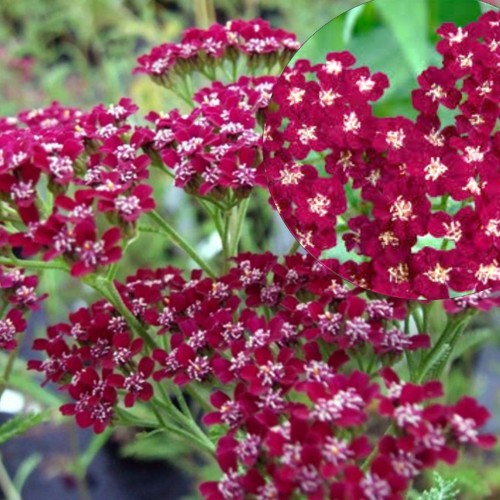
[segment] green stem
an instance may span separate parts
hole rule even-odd
[[[377,370],[373,371],[377,364],[377,362],[379,358],[375,353],[372,353],[367,367],[366,368],[366,373],[370,376],[377,373]]]
[[[73,455],[72,463],[69,464],[69,469],[75,477],[80,500],[91,500],[92,498],[86,476],[86,468],[83,468],[80,462],[80,450],[78,438],[77,427],[73,426],[69,429],[70,435],[70,444]]]
[[[407,362],[410,378],[412,380],[415,373],[415,361],[413,358],[413,353],[407,350],[405,350],[405,357]],[[411,315],[407,314],[404,321],[404,331],[406,336],[408,336],[410,332],[410,316]]]
[[[442,196],[440,206],[439,208],[443,211],[446,212],[447,210],[448,201],[449,197],[449,194],[446,194]]]
[[[431,301],[431,303],[422,305],[423,315],[422,332],[420,333],[428,333],[429,325],[429,318],[431,313],[431,309],[433,304]]]
[[[184,413],[177,409],[170,399],[162,400],[155,398],[152,401],[154,405],[160,406],[170,417],[180,425],[184,426],[186,430],[182,430],[181,427],[176,427],[175,432],[187,438],[188,440],[197,442],[205,451],[212,455],[215,453],[215,445],[211,442],[207,436],[193,419],[192,416],[186,416]]]
[[[152,410],[155,415],[160,427],[166,428],[170,425],[162,418],[161,414],[154,404],[151,405]]]
[[[240,203],[236,212],[233,217],[230,221],[230,228],[229,226],[230,234],[230,247],[229,249],[231,257],[237,255],[239,242],[241,238],[242,231],[247,211],[249,206],[250,200],[250,196]]]
[[[224,211],[222,214],[222,222],[221,224],[222,228],[222,232],[220,233],[223,255],[223,265],[222,263],[223,272],[226,273],[228,269],[230,253],[229,234],[229,229],[231,217],[231,212]]]
[[[174,383],[172,384],[175,396],[178,402],[182,412],[187,416],[192,418],[192,414],[189,405],[188,405],[181,388],[180,390],[179,386]]]
[[[145,342],[150,348],[156,347],[154,340],[149,335],[142,325],[125,304],[122,299],[114,284],[101,278],[96,281],[94,280],[86,280],[86,282],[107,300],[108,300],[123,317],[131,329],[133,329]]]
[[[419,309],[417,308],[418,306],[414,304],[411,310],[411,314],[414,321],[417,327],[418,332],[420,333],[424,333],[424,323]]]
[[[299,250],[300,246],[299,242],[296,240],[295,240],[290,247],[290,248],[287,253],[287,255],[292,255],[296,253]]]
[[[189,106],[190,108],[194,108],[194,104],[191,98],[185,95],[181,92],[179,90],[175,90],[173,87],[169,87],[169,90],[173,93]]]
[[[189,384],[186,388],[186,390],[190,396],[194,399],[201,408],[206,411],[210,411],[213,409],[211,405],[203,396],[198,389],[194,384]]]
[[[116,275],[118,267],[118,262],[116,262],[110,265],[106,274],[106,280],[110,282],[112,282],[114,279]]]
[[[428,352],[420,366],[415,380],[418,384],[422,382],[429,371],[438,360],[435,359],[436,357],[446,344],[450,344],[451,349],[455,346],[458,338],[465,328],[471,317],[470,314],[463,317],[450,319],[440,336],[438,340],[429,352]],[[449,354],[446,358],[449,359]],[[440,372],[443,368],[442,366]]]
[[[115,411],[115,415],[113,418],[113,423],[116,427],[117,425],[126,426],[134,426],[149,429],[156,429],[158,426],[157,422],[146,420],[142,417],[141,418],[137,417],[130,412],[123,409],[117,406],[114,411]]]
[[[232,59],[231,61],[232,77],[232,81],[236,82],[238,79],[238,60],[236,59]]]
[[[227,79],[227,83],[229,84],[234,81],[232,76],[226,68],[225,68],[223,64],[220,68],[221,68],[224,75]]]
[[[216,22],[216,15],[213,0],[194,0],[194,10],[196,22],[198,26],[203,28],[207,28]]]
[[[6,500],[22,500],[20,495],[16,489],[3,463],[2,458],[0,454],[0,487],[4,494]]]
[[[366,471],[377,454],[378,452],[378,448],[376,445],[374,448],[367,458],[366,458],[361,467],[363,471]],[[384,436],[386,436],[393,432],[394,428],[394,424],[391,423],[384,433]]]
[[[359,370],[362,372],[364,372],[366,371],[364,366],[363,359],[363,355],[359,356],[358,356],[355,358],[357,362]]]
[[[121,408],[116,408],[116,413],[118,417],[114,421],[116,425],[131,426],[142,428],[147,428],[155,430],[159,428],[172,434],[176,437],[181,439],[191,445],[195,445],[199,451],[205,453],[208,457],[213,458],[215,450],[215,446],[211,443],[205,435],[205,439],[201,439],[179,426],[165,420],[161,415],[160,410],[165,408],[157,400],[153,400],[148,403],[148,407],[155,415],[157,422],[147,421],[142,418],[137,417],[128,411]]]
[[[0,257],[0,265],[8,265],[17,266],[26,269],[40,270],[53,269],[61,270],[69,272],[69,267],[64,263],[60,261],[52,261],[48,262],[36,260],[26,260],[14,258]]]
[[[102,433],[98,434],[94,434],[88,446],[84,452],[79,458],[79,464],[82,469],[86,472],[98,453],[103,447],[107,442],[112,434],[114,429],[111,427],[107,427]]]
[[[117,274],[118,268],[121,261],[118,261],[111,264],[108,268],[105,278],[109,283],[113,282]],[[124,245],[122,252],[123,257],[128,249],[140,236],[138,232],[132,238],[127,240]]]
[[[215,277],[215,273],[208,264],[203,260],[192,246],[156,211],[148,212],[148,215],[162,230],[167,237],[176,245],[189,255],[193,261],[197,263],[210,277]]]

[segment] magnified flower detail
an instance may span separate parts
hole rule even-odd
[[[462,29],[448,23],[437,29],[441,39],[436,48],[442,57],[442,66],[428,68],[418,78],[418,88],[412,92],[413,107],[419,112],[415,121],[402,116],[381,118],[374,115],[372,104],[381,98],[389,83],[387,76],[356,65],[354,57],[347,52],[329,54],[324,63],[315,65],[301,59],[285,70],[274,89],[272,102],[267,113],[264,143],[265,167],[273,203],[300,244],[316,258],[336,257],[342,262],[337,271],[345,279],[379,293],[406,298],[441,299],[487,289],[500,280],[498,245],[500,234],[500,214],[497,199],[499,181],[500,139],[498,120],[500,113],[500,45],[494,42],[500,38],[500,13],[491,11]],[[454,124],[442,126],[441,108],[454,110]]]

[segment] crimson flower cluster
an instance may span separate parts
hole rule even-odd
[[[436,48],[442,56],[442,66],[428,68],[418,78],[419,87],[412,93],[413,106],[419,113],[415,121],[402,116],[374,117],[372,103],[380,99],[390,82],[383,73],[371,73],[367,67],[354,67],[355,59],[349,52],[330,53],[323,64],[314,65],[303,59],[285,71],[274,89],[272,106],[267,114],[264,146],[269,187],[273,200],[283,219],[304,248],[316,257],[342,255],[342,264],[338,271],[342,277],[376,292],[406,298],[439,299],[486,289],[499,283],[500,206],[498,202],[500,139],[497,123],[500,111],[500,12],[491,11],[463,28],[447,23],[437,29],[441,39]],[[454,124],[443,126],[440,117],[441,106],[455,111]]]
[[[34,355],[27,365],[69,396],[60,412],[74,417],[78,425],[99,433],[115,423],[131,423],[148,405],[165,429],[160,408],[193,432],[193,441],[215,450],[222,478],[201,485],[201,493],[209,500],[288,498],[401,499],[419,474],[441,462],[454,463],[462,446],[491,447],[496,439],[480,432],[490,414],[468,396],[451,405],[442,403],[443,385],[409,369],[411,382],[402,380],[391,367],[406,357],[425,360],[432,338],[412,315],[417,304],[398,298],[448,296],[448,291],[477,293],[444,302],[451,326],[469,317],[471,309],[487,310],[499,304],[497,292],[495,166],[500,150],[499,132],[493,132],[498,114],[498,15],[488,14],[464,29],[445,24],[440,30],[443,66],[425,71],[413,96],[419,119],[374,118],[371,107],[389,84],[386,76],[354,67],[354,58],[348,53],[330,54],[322,66],[300,61],[280,79],[258,73],[286,63],[298,46],[295,36],[260,21],[240,21],[185,31],[180,44],[164,44],[139,59],[138,69],[179,94],[191,107],[189,112],[148,113],[146,126],[132,124],[137,107],[126,97],[113,106],[98,105],[88,113],[57,105],[0,120],[0,265],[0,349],[14,350],[18,333],[26,328],[25,314],[45,297],[35,295],[36,279],[11,264],[43,268],[48,264],[25,260],[37,255],[77,277],[91,275],[89,282],[105,298],[71,313],[67,321],[50,326],[45,336],[34,341]],[[121,282],[112,279],[114,269],[98,277],[103,267],[121,260],[123,247],[137,234],[139,216],[156,208],[149,180],[151,167],[161,168],[186,192],[211,202],[209,214],[226,222],[253,187],[266,185],[265,164],[276,206],[310,255],[298,253],[279,258],[272,254],[240,253],[225,264],[223,275],[195,270],[188,276],[178,268],[141,269]],[[201,394],[211,392],[210,407],[198,423],[183,400],[167,400],[172,385]],[[338,217],[343,216],[345,248],[378,260],[343,263],[322,253],[337,244],[335,232]],[[458,110],[455,125],[440,130],[439,104]],[[197,70],[213,82],[193,95],[189,75]],[[425,235],[444,240],[442,249],[417,246]],[[359,215],[349,208],[345,189],[359,196]],[[263,164],[261,134],[266,109],[265,145],[268,157]],[[197,251],[177,238],[176,242],[191,255]],[[235,229],[229,223],[220,233],[224,239]],[[390,297],[376,295],[365,288],[388,292]],[[216,80],[218,72],[227,76],[233,83]],[[211,438],[203,433],[202,425],[212,427]],[[346,285],[338,275],[347,277],[356,285]],[[238,76],[245,61],[247,76]],[[325,122],[325,111],[335,119]]]
[[[218,425],[223,436],[217,443],[217,459],[224,474],[220,481],[202,484],[201,491],[208,499],[239,499],[251,494],[258,498],[291,498],[299,493],[311,498],[400,498],[412,479],[438,461],[454,462],[460,445],[492,446],[494,438],[478,433],[489,413],[467,397],[451,406],[427,401],[443,395],[439,381],[420,385],[402,382],[388,366],[408,351],[429,347],[429,338],[426,334],[407,335],[400,326],[407,313],[407,303],[398,299],[368,298],[362,289],[347,289],[336,276],[310,256],[297,254],[280,260],[272,254],[240,254],[227,274],[213,280],[194,270],[187,281],[179,269],[140,270],[117,287],[124,303],[147,331],[169,348],[156,348],[147,354],[142,339],[134,338],[123,317],[104,300],[70,314],[69,322],[50,327],[47,338],[36,340],[34,347],[48,355],[44,361],[31,360],[29,366],[60,386],[75,400],[61,407],[64,414],[75,415],[78,424],[99,432],[112,423],[119,404],[129,407],[152,398],[154,386],[170,378],[176,385],[204,384],[211,388],[219,386],[210,399],[214,409],[203,417],[206,425]],[[368,429],[382,419],[392,423],[396,429],[376,443]],[[370,378],[380,371],[385,382],[386,390]],[[356,359],[370,360],[365,373],[358,369]]]
[[[153,48],[151,52],[142,56],[138,60],[139,65],[133,72],[149,74],[154,81],[171,88],[176,79],[185,77],[197,70],[212,80],[215,80],[215,69],[220,68],[229,69],[234,77],[241,58],[247,59],[248,74],[252,74],[260,67],[269,69],[276,64],[283,68],[300,45],[293,34],[283,30],[272,28],[265,20],[232,20],[223,25],[215,24],[206,30],[197,28],[190,28],[183,33],[180,43],[166,43]]]
[[[265,186],[265,180],[261,167],[261,135],[258,129],[262,111],[268,104],[277,77],[266,76],[250,78],[244,76],[234,83],[227,85],[217,82],[197,92],[192,98],[196,106],[188,115],[181,115],[178,110],[174,110],[165,115],[153,112],[147,117],[155,126],[154,135],[149,144],[149,152],[160,156],[163,163],[174,177],[176,186],[184,188],[187,192],[202,195],[210,195],[218,199],[223,199],[230,188],[237,198],[246,197],[255,185]]]
[[[61,255],[70,265],[73,276],[81,276],[114,262],[121,257],[120,239],[133,235],[136,220],[141,214],[155,208],[151,186],[144,183],[148,176],[149,157],[139,149],[147,136],[139,127],[133,128],[126,121],[138,108],[128,99],[124,98],[118,104],[107,107],[99,105],[87,113],[53,104],[49,108],[20,113],[18,117],[2,119],[0,123],[0,199],[5,243],[2,248],[3,253],[13,250],[24,259],[41,253],[44,260],[51,260]]]
[[[27,367],[43,372],[47,380],[61,384],[61,389],[65,390],[76,402],[63,405],[60,410],[66,415],[75,415],[76,422],[83,427],[93,426],[94,432],[101,433],[110,422],[114,412],[114,408],[118,402],[117,389],[125,389],[124,403],[127,407],[132,406],[138,398],[146,402],[152,395],[152,386],[147,381],[153,367],[152,359],[142,355],[143,349],[143,340],[139,338],[134,339],[124,319],[115,312],[112,306],[103,300],[94,304],[88,309],[83,308],[71,314],[69,324],[58,324],[48,328],[47,337],[35,340],[32,349],[45,351],[48,356],[46,360],[30,360]]]
[[[38,283],[38,278],[34,275],[26,275],[23,269],[4,266],[0,266],[0,307],[2,314],[0,321],[0,350],[10,351],[16,348],[18,344],[17,339],[18,334],[24,332],[27,325],[25,317],[29,312],[38,309],[40,301],[46,297],[37,295],[36,290]],[[3,239],[0,231],[0,241]]]

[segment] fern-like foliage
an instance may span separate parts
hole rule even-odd
[[[48,419],[48,412],[36,413],[20,414],[10,419],[0,426],[0,444],[2,444],[14,437],[22,434],[34,427],[35,427]]]
[[[413,490],[408,496],[408,500],[456,500],[460,492],[457,486],[458,481],[456,478],[452,479],[444,478],[438,473],[435,471],[433,475],[434,479],[434,484],[430,489],[423,492],[417,492]]]

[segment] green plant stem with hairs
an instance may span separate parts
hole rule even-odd
[[[203,259],[200,256],[192,246],[179,234],[175,228],[171,225],[156,211],[153,211],[147,214],[150,219],[154,222],[164,235],[168,237],[170,241],[180,248],[210,276],[215,278],[215,273],[207,262]]]

